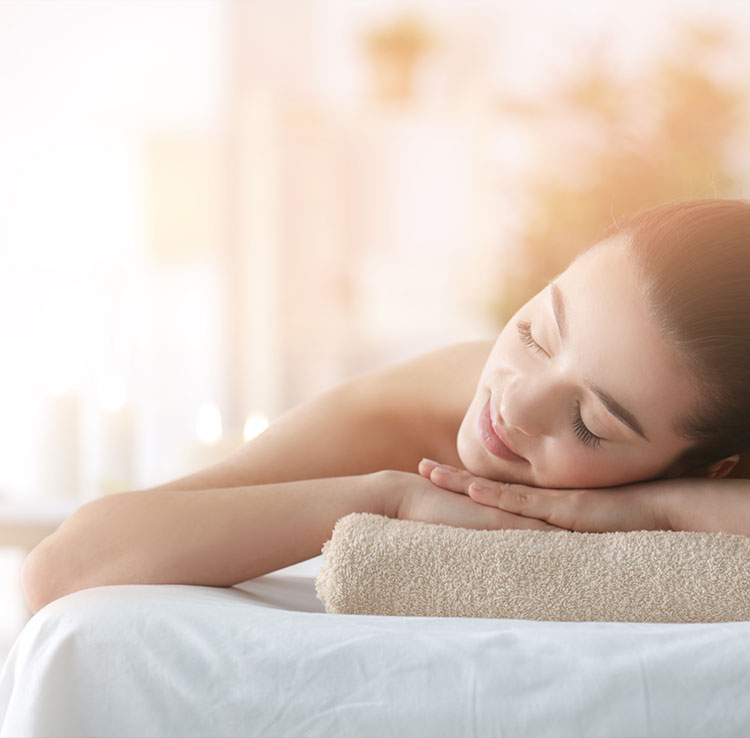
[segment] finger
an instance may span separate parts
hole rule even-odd
[[[505,529],[530,530],[555,531],[562,531],[568,529],[531,517],[526,517],[494,508],[495,515],[497,516],[498,528]]]
[[[477,502],[528,518],[534,518],[564,529],[577,529],[576,519],[580,517],[581,499],[580,490],[557,490],[534,488],[523,485],[510,483],[500,483],[489,485],[479,482],[470,485],[468,491],[470,498]]]
[[[425,477],[429,478],[431,472],[438,464],[438,463],[429,459],[422,458],[418,465],[418,470],[419,474]]]
[[[436,485],[447,490],[459,493],[466,494],[469,485],[474,478],[468,472],[462,471],[453,471],[445,467],[437,466],[431,472],[429,478]]]
[[[576,530],[568,514],[563,510],[557,509],[556,505],[565,504],[562,500],[550,490],[545,490],[549,495],[523,485],[502,483],[489,485],[483,484],[469,484],[468,495],[474,502],[494,508],[509,515],[515,523],[507,527],[520,528],[529,528],[537,530]]]
[[[544,521],[529,517],[523,517],[519,516],[519,520],[526,521],[523,523],[519,523],[516,527],[516,529],[531,530],[556,531],[567,531],[569,529],[550,524]]]
[[[531,517],[546,520],[550,512],[549,498],[531,491],[523,485],[504,483],[487,484],[480,482],[472,482],[469,486],[467,491],[470,497],[481,504],[493,506],[503,510],[527,517]]]
[[[522,530],[562,531],[567,529],[550,524],[545,521],[536,519],[532,517],[526,517],[518,515],[514,515],[514,520],[510,522],[506,522],[504,527],[511,529]]]
[[[431,472],[435,468],[443,468],[455,472],[460,471],[455,467],[440,463],[431,459],[423,458],[419,463],[418,467],[419,473],[423,476],[429,477]]]

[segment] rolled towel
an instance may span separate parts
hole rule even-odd
[[[322,548],[324,561],[316,581],[316,593],[328,613],[415,616],[496,618],[567,621],[670,622],[712,622],[750,620],[750,535],[673,531],[646,531],[603,533],[524,530],[480,530],[394,519],[370,513],[353,513],[338,520],[331,537]]]

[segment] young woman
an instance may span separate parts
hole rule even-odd
[[[495,343],[477,342],[448,347],[391,368],[361,376],[287,413],[221,464],[159,487],[106,497],[84,505],[27,557],[23,584],[32,611],[67,593],[93,586],[124,583],[180,583],[228,586],[318,555],[338,519],[352,512],[370,512],[397,518],[483,529],[516,528],[593,531],[671,529],[750,533],[750,483],[742,479],[740,456],[750,445],[750,235],[750,204],[740,201],[703,200],[664,205],[635,215],[609,230],[512,318]]]

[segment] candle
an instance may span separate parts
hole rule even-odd
[[[196,416],[195,429],[197,440],[193,440],[187,447],[180,463],[180,473],[191,473],[219,463],[239,448],[242,443],[242,439],[238,433],[224,433],[220,414],[217,405],[207,402],[201,405]]]
[[[67,500],[77,500],[81,498],[80,436],[81,416],[80,399],[74,392],[63,389],[58,389],[46,395],[43,408],[41,427],[41,450],[39,464],[40,473],[39,478],[40,495],[47,498]]]
[[[99,423],[98,485],[102,494],[117,493],[133,488],[134,448],[133,421],[132,413],[126,402],[127,392],[124,380],[115,374],[105,378],[100,388],[99,401],[100,410]]]
[[[269,426],[269,422],[267,417],[260,413],[249,415],[245,422],[243,432],[243,437],[244,441],[248,441],[256,437],[266,430]]]

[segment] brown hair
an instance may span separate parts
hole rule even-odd
[[[610,226],[598,239],[597,243],[619,234],[627,234],[626,246],[635,263],[649,310],[678,356],[688,368],[701,398],[677,423],[675,431],[695,444],[677,458],[662,475],[669,477],[684,475],[728,456],[750,450],[750,203],[740,200],[706,199],[669,203],[637,212]]]

